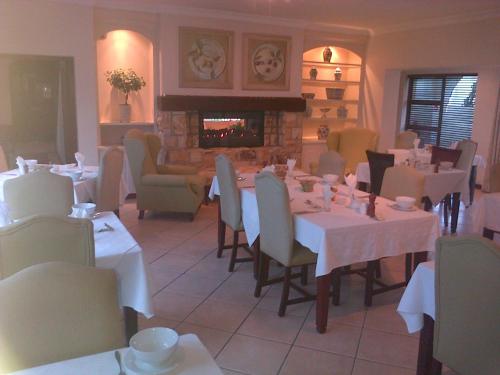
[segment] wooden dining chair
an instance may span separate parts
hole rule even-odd
[[[220,191],[219,202],[220,215],[219,232],[219,244],[217,253],[217,257],[220,258],[224,249],[232,249],[229,265],[229,272],[233,272],[236,263],[254,261],[254,255],[247,243],[239,243],[239,234],[244,231],[242,220],[240,191],[237,185],[237,178],[232,163],[226,156],[221,154],[216,156],[216,173]],[[225,234],[227,225],[233,230],[233,243],[227,247],[225,244]],[[240,247],[250,254],[250,257],[237,258],[237,252]]]
[[[302,285],[306,285],[308,265],[315,264],[318,256],[294,240],[293,220],[290,207],[288,190],[284,182],[270,172],[261,172],[256,176],[255,180],[260,232],[260,251],[258,277],[255,290],[255,296],[260,297],[262,287],[276,283],[283,282],[283,286],[278,315],[284,316],[288,305],[314,300],[315,296],[311,294],[301,287],[292,282],[292,279],[300,278]],[[269,258],[273,259],[284,267],[284,276],[271,279],[268,278]],[[291,287],[303,295],[303,297],[289,299],[289,291]],[[301,267],[301,273],[292,273],[293,267]]]
[[[65,216],[51,215],[34,215],[20,220],[13,224],[0,228],[0,279],[7,277],[31,265],[54,261],[61,261],[90,266],[95,266],[95,248],[93,222],[87,219],[78,219]]]
[[[500,340],[500,299],[497,294],[500,289],[500,247],[491,241],[477,236],[447,237],[438,238],[436,245],[435,299],[436,303],[434,328],[433,355],[435,359],[461,375],[496,374],[500,366],[499,346]],[[438,363],[433,370],[433,375],[441,374],[441,365]]]
[[[123,318],[119,305],[117,290],[117,281],[115,271],[62,262],[52,262],[30,266],[0,282],[0,340],[2,348],[0,352],[0,373],[11,372],[40,365],[117,349],[126,345]]]
[[[370,173],[370,191],[379,196],[385,171],[388,168],[394,166],[394,161],[395,157],[394,154],[379,153],[374,151],[366,150],[366,153],[369,165]]]
[[[96,210],[99,212],[108,211],[112,211],[119,217],[120,197],[120,187],[123,169],[124,153],[123,149],[116,146],[114,146],[107,149],[104,153],[99,164],[99,173],[97,179],[97,189]]]
[[[344,177],[346,162],[338,152],[334,151],[328,151],[321,154],[319,159],[319,163],[317,169],[314,174],[317,176],[321,177],[326,174],[333,174],[339,176],[339,183],[344,183]]]
[[[414,146],[413,142],[418,138],[418,134],[412,131],[406,131],[399,133],[396,137],[395,148],[398,149],[412,149],[415,147]]]
[[[18,219],[29,216],[38,214],[59,215],[66,216],[71,212],[71,208],[74,202],[74,191],[73,182],[71,178],[67,176],[63,176],[52,173],[47,170],[43,169],[38,171],[4,181],[4,197],[10,211],[9,212],[11,219]]]
[[[440,162],[452,162],[455,168],[460,156],[463,150],[444,148],[445,147],[432,146],[431,155],[431,164],[435,164],[439,161]]]

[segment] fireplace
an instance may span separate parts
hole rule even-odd
[[[227,147],[259,147],[264,145],[264,111],[226,111],[222,112],[212,111],[199,112],[199,146],[202,148]]]

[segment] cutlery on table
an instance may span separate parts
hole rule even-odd
[[[127,374],[123,371],[122,364],[121,355],[120,351],[116,350],[114,353],[116,361],[117,361],[119,366],[120,370],[118,375],[125,375]]]
[[[110,231],[114,231],[115,230],[112,226],[107,223],[104,223],[104,227],[100,229],[97,231],[98,233]]]

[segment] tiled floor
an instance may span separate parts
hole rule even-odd
[[[343,278],[341,306],[331,307],[327,333],[320,335],[315,330],[315,310],[312,302],[288,307],[286,317],[280,318],[277,314],[281,285],[264,288],[261,298],[254,298],[253,293],[255,284],[250,263],[238,264],[234,273],[228,273],[228,252],[220,260],[216,256],[216,205],[202,206],[194,221],[190,222],[181,217],[162,215],[147,216],[144,220],[138,221],[134,202],[130,201],[121,210],[121,219],[142,246],[146,260],[150,263],[154,287],[155,317],[149,320],[140,319],[140,327],[167,326],[184,333],[192,332],[198,335],[226,374],[263,374],[408,375],[415,374],[419,335],[409,335],[396,309],[402,290],[395,291],[375,297],[373,307],[366,309],[363,304],[364,281],[357,276]],[[383,274],[385,279],[402,278],[405,259],[398,257],[383,260]],[[314,289],[314,279],[310,278],[310,287]],[[443,374],[452,375],[449,370]]]

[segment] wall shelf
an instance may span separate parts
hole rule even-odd
[[[99,123],[99,126],[105,126],[103,127],[110,126],[154,126],[154,123],[144,122],[130,122],[126,123],[116,122],[108,122],[106,123]]]
[[[358,122],[357,118],[351,118],[341,119],[334,117],[327,117],[326,122],[334,124],[335,123],[339,123]],[[304,120],[303,121],[309,124],[314,125],[320,125],[324,123],[325,123],[325,119],[317,117],[312,117],[310,118],[304,118]]]
[[[307,104],[313,107],[320,107],[333,106],[343,104],[358,104],[358,100],[345,100],[325,99],[307,99]]]
[[[308,61],[306,60],[302,62],[304,66],[314,66],[323,68],[336,69],[337,67],[346,68],[361,68],[360,64],[339,63],[330,62],[330,63],[325,62],[313,61]]]
[[[304,85],[316,86],[331,87],[345,87],[349,85],[358,85],[361,83],[358,81],[348,81],[324,80],[320,80],[302,79],[303,86]]]

